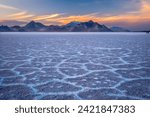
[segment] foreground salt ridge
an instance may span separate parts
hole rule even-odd
[[[150,45],[149,35],[143,34],[122,34],[105,34],[101,35],[81,34],[64,35],[60,33],[56,35],[38,35],[30,33],[30,34],[22,36],[22,33],[15,34],[11,34],[1,33],[0,38],[0,84],[0,99],[150,99],[150,55],[149,47]]]

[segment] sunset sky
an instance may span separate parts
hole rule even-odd
[[[10,25],[8,26],[17,25],[23,25],[32,20],[43,23],[47,25],[62,25],[68,23],[72,21],[85,21],[92,20],[97,22],[101,24],[105,24],[107,26],[117,26],[124,27],[131,30],[150,30],[150,0],[0,0],[0,25]]]

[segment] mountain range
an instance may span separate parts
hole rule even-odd
[[[0,25],[0,32],[128,32],[129,30],[119,27],[115,27],[109,28],[107,26],[99,24],[100,23],[94,22],[91,20],[87,22],[71,22],[65,25],[60,26],[56,25],[53,25],[47,26],[39,22],[32,21],[28,23],[24,26],[14,26],[10,27],[2,25],[1,27]]]

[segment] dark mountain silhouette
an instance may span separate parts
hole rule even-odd
[[[66,25],[64,25],[64,28],[68,29],[67,30],[67,31],[72,32],[111,32],[111,30],[104,25],[101,25],[96,22],[94,22],[91,20],[87,22],[72,22]]]
[[[129,30],[121,27],[111,27],[110,29],[114,32],[131,32]]]
[[[32,21],[27,24],[24,26],[23,27],[19,26],[7,27],[9,26],[0,26],[0,31],[3,32],[110,32],[115,31],[109,28],[104,25],[102,25],[96,22],[94,22],[91,20],[87,22],[71,22],[65,25],[60,26],[56,25],[53,25],[47,26],[41,23]],[[123,31],[121,27],[120,29],[122,31]],[[118,32],[119,28],[117,31]]]
[[[30,22],[23,27],[24,30],[28,32],[35,31],[45,31],[46,30],[46,26],[41,23],[32,21]]]
[[[9,32],[13,31],[10,27],[2,25],[1,27],[0,25],[0,32]]]

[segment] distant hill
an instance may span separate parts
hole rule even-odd
[[[0,32],[129,32],[129,30],[119,27],[114,27],[108,28],[107,26],[103,25],[100,24],[91,20],[87,22],[71,22],[65,25],[59,26],[57,25],[53,25],[47,26],[39,22],[32,21],[28,23],[24,26],[20,27],[22,26],[14,26],[10,27],[6,26],[0,26]]]
[[[130,30],[120,27],[111,27],[110,29],[114,32],[130,32]]]

